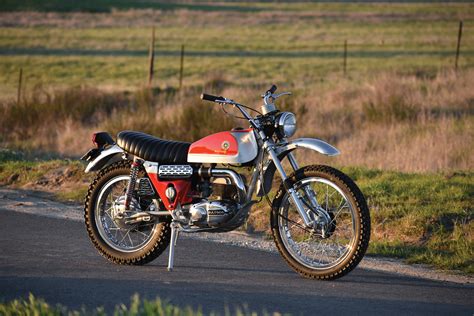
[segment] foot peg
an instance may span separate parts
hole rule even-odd
[[[174,263],[174,253],[177,240],[179,232],[179,226],[177,222],[173,221],[172,221],[170,225],[171,225],[171,236],[169,252],[169,257],[167,270],[170,271],[174,270],[173,269]]]

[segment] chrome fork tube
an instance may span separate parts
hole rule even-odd
[[[304,190],[307,195],[310,199],[310,201],[312,205],[317,211],[318,213],[320,210],[320,205],[318,204],[316,194],[313,189],[307,186],[304,186]],[[294,171],[298,170],[299,166],[293,154],[293,153],[290,152],[287,156],[288,159]]]
[[[298,170],[299,168],[299,166],[293,154],[293,153],[289,152],[291,153],[288,153],[287,157],[294,171]]]
[[[288,178],[279,159],[277,155],[268,141],[266,141],[265,144],[266,149],[274,163],[276,168],[279,172],[282,178],[285,187],[287,191],[290,195],[291,199],[296,207],[298,212],[303,219],[306,226],[312,226],[313,222],[309,217],[305,210],[304,206],[299,197],[297,193],[292,186],[289,185],[287,181]]]
[[[247,201],[251,201],[253,193],[254,193],[258,179],[260,175],[258,168],[254,168],[250,184],[248,189],[247,196]]]
[[[263,161],[264,154],[264,150],[259,150],[259,151],[255,165],[253,169],[252,177],[248,187],[247,196],[247,201],[251,201],[254,192],[257,186],[257,182],[259,181],[259,177],[264,175],[259,173],[263,172],[263,170],[259,170],[259,167]]]

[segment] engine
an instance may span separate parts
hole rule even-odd
[[[200,187],[208,188],[207,194],[205,192],[202,200],[189,206],[187,210],[189,221],[189,226],[204,228],[214,228],[224,226],[237,213],[238,207],[238,203],[236,202],[237,194],[235,186],[221,182],[225,179],[216,179],[212,182],[204,182],[200,183]]]
[[[244,178],[233,170],[201,166],[197,168],[190,165],[161,165],[149,163],[147,171],[157,190],[164,207],[175,212],[174,216],[188,228],[213,231],[225,231],[234,229],[242,223],[241,217],[245,219],[241,206],[246,203],[246,190]],[[153,193],[152,186],[140,181],[138,191],[144,195]],[[179,208],[173,208],[181,202],[183,202]]]

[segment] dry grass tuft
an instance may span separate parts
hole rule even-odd
[[[309,94],[305,97],[305,106],[311,115],[306,115],[304,121],[300,120],[300,136],[309,134],[333,142],[343,153],[338,159],[338,164],[364,166],[372,168],[388,169],[412,172],[451,170],[461,169],[465,170],[474,168],[474,118],[473,114],[474,90],[468,87],[474,78],[474,70],[457,74],[450,72],[441,72],[433,78],[421,78],[414,75],[409,76],[392,73],[381,74],[357,85],[352,81],[341,81],[335,89],[327,90],[315,98]]]

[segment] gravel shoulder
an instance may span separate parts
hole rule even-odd
[[[0,208],[11,211],[37,215],[74,221],[83,221],[82,209],[82,205],[61,203],[53,200],[53,196],[51,194],[39,191],[25,190],[17,190],[4,188],[0,188]],[[444,271],[434,270],[425,265],[408,265],[397,259],[365,256],[359,266],[365,269],[395,273],[403,275],[426,279],[464,284],[474,284],[474,278],[466,275],[448,273]],[[183,234],[183,238],[190,238],[204,240],[269,252],[276,253],[277,251],[272,240],[266,240],[262,236],[252,235],[237,231],[233,232],[216,234],[209,233],[191,234]]]

